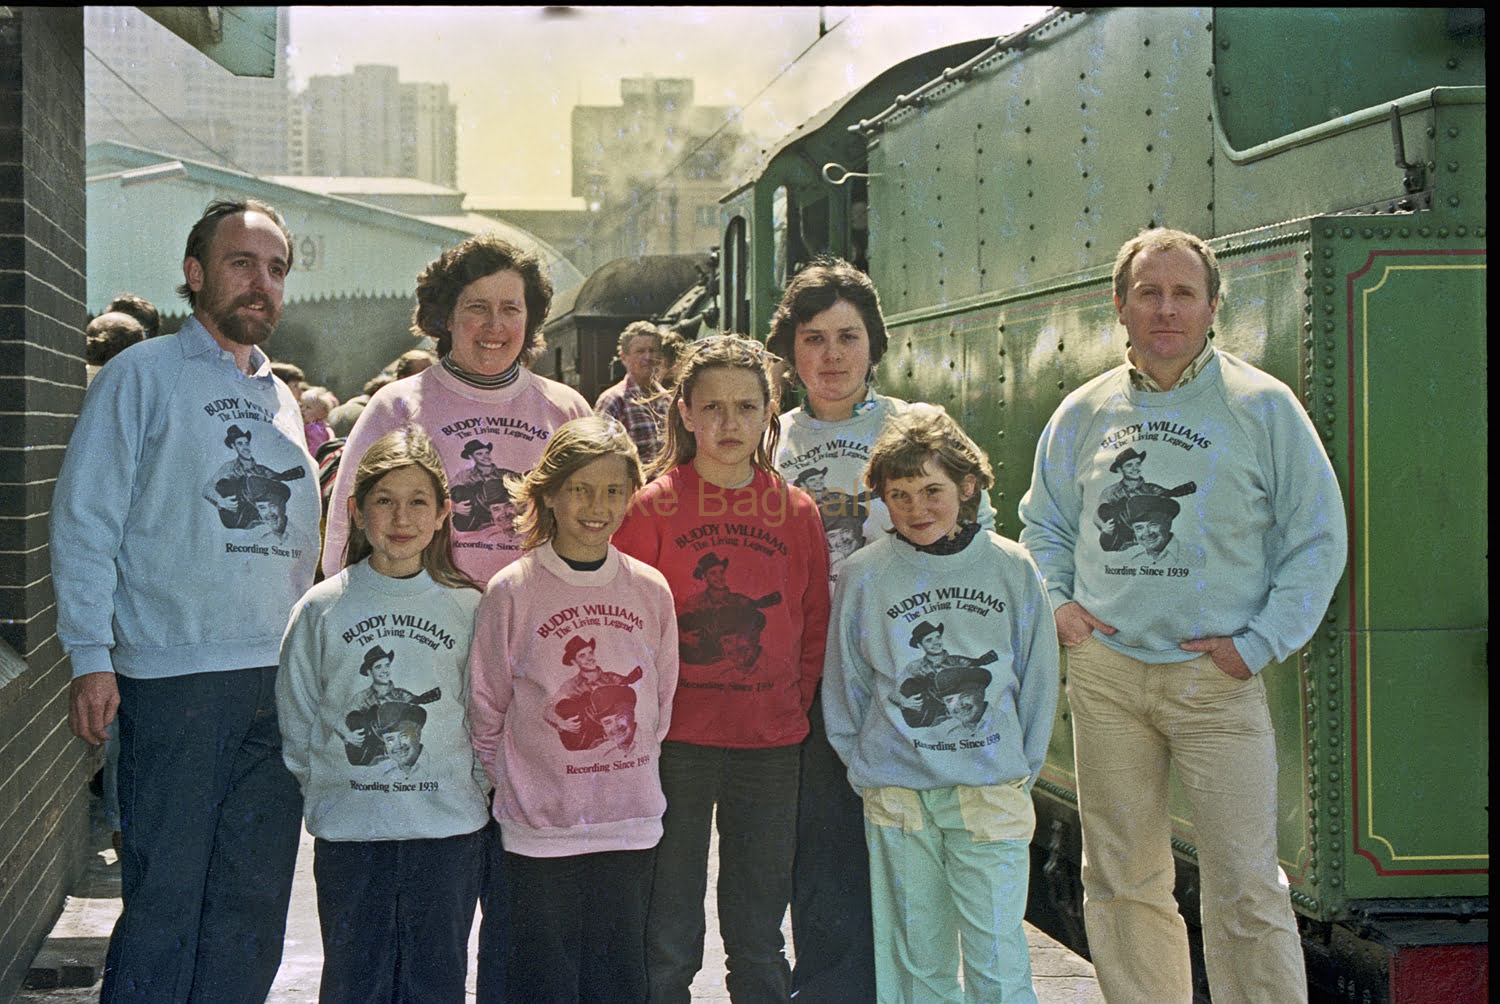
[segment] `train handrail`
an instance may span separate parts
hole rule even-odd
[[[1461,86],[1457,87],[1435,87],[1330,119],[1242,150],[1233,148],[1222,128],[1222,118],[1216,106],[1213,124],[1217,145],[1234,164],[1249,164],[1300,147],[1375,124],[1389,121],[1394,106],[1402,116],[1441,105],[1484,104],[1486,88],[1482,86]]]
[[[852,178],[865,178],[882,177],[879,173],[868,173],[852,171],[835,162],[829,162],[824,164],[821,170],[821,176],[823,180],[836,186],[843,184]],[[834,170],[842,171],[842,174],[836,181],[832,174]]]
[[[955,80],[967,79],[978,65],[999,54],[1010,51],[1024,51],[1029,45],[1033,35],[1063,16],[1089,12],[1091,8],[1078,8],[1058,7],[1048,12],[1044,17],[1008,36],[999,37],[990,46],[959,66],[945,69],[941,75],[925,83],[909,94],[899,95],[891,105],[868,119],[864,119],[846,128],[850,133],[861,133],[878,128],[888,118],[904,108],[920,105],[931,91]]]

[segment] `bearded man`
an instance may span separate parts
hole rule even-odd
[[[102,370],[89,389],[63,461],[52,503],[51,552],[60,639],[72,662],[69,725],[80,738],[98,745],[119,714],[122,910],[108,949],[101,1000],[264,1001],[278,968],[300,830],[301,795],[283,761],[274,694],[280,639],[293,604],[310,585],[319,552],[320,499],[297,402],[260,348],[278,324],[291,257],[291,236],[275,208],[247,199],[212,203],[190,231],[179,290],[193,310],[177,334],[146,341]],[[253,435],[258,457],[275,484],[277,546],[264,542],[264,522],[221,519],[222,507],[183,504],[183,486],[197,485],[221,466],[223,445],[248,444]]]

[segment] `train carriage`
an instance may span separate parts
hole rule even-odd
[[[784,280],[810,254],[825,249],[865,264],[881,291],[891,341],[878,380],[892,394],[944,404],[993,455],[1001,530],[1013,537],[1039,431],[1064,395],[1124,358],[1124,333],[1114,313],[1109,270],[1117,247],[1144,226],[1171,225],[1209,238],[1226,277],[1215,342],[1275,375],[1300,394],[1338,472],[1350,519],[1350,564],[1318,633],[1296,656],[1263,672],[1278,734],[1281,857],[1301,919],[1312,984],[1337,999],[1397,1002],[1487,1000],[1488,791],[1487,354],[1484,13],[1465,9],[1107,8],[1059,11],[1011,38],[945,55],[959,58],[914,87],[878,81],[790,138],[753,182],[724,199],[723,301],[729,325],[764,333]],[[1033,900],[1050,899],[1068,941],[1084,948],[1076,923],[1078,844],[1069,713],[1064,700],[1038,792]],[[1180,897],[1190,921],[1196,914],[1194,829],[1179,790],[1172,799]]]
[[[721,270],[725,328],[740,332],[765,332],[788,278],[819,253],[834,252],[864,269],[866,265],[868,182],[863,169],[866,142],[850,128],[949,68],[981,57],[996,46],[992,38],[954,44],[914,56],[881,72],[865,86],[835,102],[801,126],[771,151],[753,180],[721,199],[724,227],[721,250]]]
[[[683,291],[708,271],[713,257],[708,254],[675,254],[626,257],[607,262],[588,277],[583,284],[559,295],[550,315],[539,331],[545,346],[531,367],[534,371],[577,388],[590,403],[596,400],[599,394],[625,376],[617,357],[618,339],[625,327],[634,321],[653,320],[675,307]]]

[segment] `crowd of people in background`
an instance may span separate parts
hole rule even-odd
[[[1286,386],[1212,344],[1221,277],[1211,248],[1179,230],[1146,230],[1119,250],[1113,304],[1129,338],[1126,361],[1068,395],[1040,437],[1019,543],[997,534],[989,456],[942,407],[880,394],[874,378],[889,343],[874,283],[846,261],[819,258],[791,279],[763,342],[738,332],[686,341],[646,319],[625,327],[615,348],[625,376],[589,405],[577,390],[530,371],[553,290],[538,257],[488,234],[442,252],[417,278],[412,333],[434,348],[408,351],[346,403],[263,349],[279,320],[292,243],[276,209],[250,199],[214,203],[191,230],[182,266],[189,319],[160,339],[151,305],[125,296],[88,325],[90,385],[58,482],[51,527],[60,637],[74,664],[69,723],[89,743],[116,742],[123,911],[110,943],[102,1000],[264,1000],[278,966],[300,826],[311,832],[324,953],[322,1000],[464,1001],[470,927],[479,909],[479,1001],[685,1002],[703,960],[710,826],[718,826],[720,925],[733,1001],[1035,1001],[1024,927],[1035,785],[1045,766],[1065,650],[1083,838],[1085,923],[1102,990],[1110,1001],[1189,1001],[1186,931],[1174,900],[1166,773],[1182,776],[1198,834],[1207,971],[1216,1001],[1305,1001],[1300,942],[1275,847],[1275,746],[1260,670],[1306,642],[1342,573],[1346,545],[1340,492],[1313,427]],[[1169,442],[1138,438],[1153,416],[1201,431]],[[796,951],[792,968],[780,929],[789,908]]]

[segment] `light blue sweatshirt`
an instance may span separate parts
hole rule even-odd
[[[424,571],[407,579],[381,575],[364,560],[315,585],[295,606],[282,645],[276,692],[284,762],[303,789],[307,830],[316,837],[337,841],[441,838],[474,832],[489,820],[488,781],[474,751],[469,730],[469,655],[479,591],[443,587]]]
[[[1198,655],[1178,647],[1182,641],[1227,636],[1254,673],[1304,645],[1324,615],[1346,561],[1347,525],[1335,474],[1304,408],[1286,385],[1228,353],[1217,351],[1204,370],[1188,384],[1167,392],[1142,392],[1131,387],[1128,365],[1111,370],[1067,396],[1039,440],[1031,488],[1021,501],[1022,540],[1042,569],[1054,608],[1073,599],[1118,633],[1093,635],[1111,648],[1148,663],[1184,661]]]
[[[877,393],[871,388],[849,418],[829,421],[816,418],[803,406],[780,415],[780,437],[774,464],[787,483],[806,489],[818,504],[830,548],[830,587],[837,582],[844,559],[853,551],[873,541],[892,527],[887,508],[862,482],[873,445],[888,422],[912,407],[905,401]],[[987,490],[981,494],[977,520],[984,530],[995,530],[996,515]]]
[[[830,743],[849,769],[849,781],[858,789],[896,786],[923,791],[956,786],[986,786],[1021,780],[1032,785],[1043,767],[1059,695],[1059,656],[1053,619],[1039,571],[1018,543],[983,530],[962,550],[952,555],[929,555],[888,533],[848,558],[836,588],[824,667],[823,708]]]
[[[272,375],[264,353],[252,351],[253,375],[245,375],[198,321],[189,317],[178,334],[148,340],[127,350],[104,367],[90,386],[63,461],[53,498],[50,546],[60,637],[76,676],[111,671],[137,679],[274,665],[291,606],[311,584],[319,548],[320,505],[315,467],[305,445],[299,407],[288,388]]]

